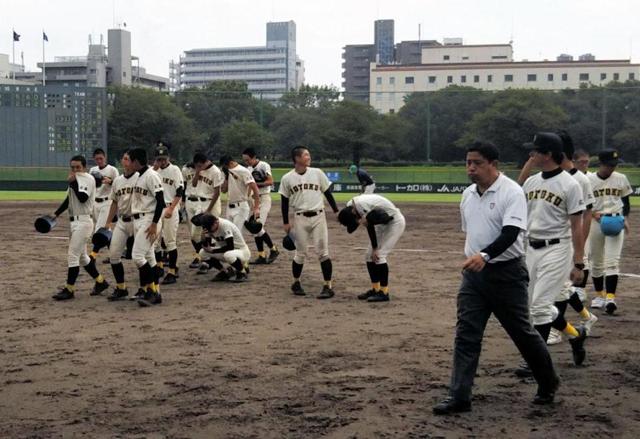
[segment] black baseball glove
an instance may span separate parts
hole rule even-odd
[[[368,224],[378,225],[383,224],[387,224],[393,220],[393,216],[391,216],[381,209],[376,208],[367,213],[366,218]]]

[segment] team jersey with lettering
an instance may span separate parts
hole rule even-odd
[[[593,207],[594,202],[594,198],[592,189],[591,184],[587,176],[576,168],[574,168],[568,171],[579,184],[581,188],[585,208],[588,208],[589,206]]]
[[[163,191],[161,180],[157,172],[150,168],[147,168],[138,178],[135,184],[133,196],[131,202],[131,210],[132,214],[147,213],[153,213],[155,210],[157,202],[155,198],[156,193]]]
[[[187,197],[192,196],[196,196],[196,187],[193,187],[192,183],[195,173],[195,169],[193,166],[183,165],[182,170],[183,181],[185,186],[185,193]]]
[[[68,212],[70,217],[81,215],[92,215],[93,211],[93,206],[96,189],[95,178],[90,174],[83,172],[77,172],[75,176],[78,186],[79,192],[87,193],[88,199],[86,202],[82,203],[77,197],[74,190],[70,187],[68,188],[67,193],[69,201],[68,208]]]
[[[571,237],[569,216],[584,211],[585,207],[580,186],[576,180],[567,172],[563,171],[549,178],[542,178],[542,171],[530,177],[525,181],[523,188],[527,198],[528,214],[528,222],[527,229],[529,238],[539,240]]]
[[[254,178],[249,170],[243,166],[238,164],[233,169],[229,169],[228,186],[228,199],[230,203],[234,203],[248,200],[248,184],[255,182]]]
[[[216,232],[208,232],[207,236],[215,241],[217,247],[224,247],[228,238],[233,237],[234,245],[234,249],[242,249],[246,247],[246,242],[245,242],[241,232],[233,222],[223,218],[218,218],[219,224]]]
[[[221,186],[224,181],[224,176],[221,170],[216,165],[212,164],[209,168],[203,169],[198,176],[198,182],[195,188],[194,196],[210,199],[212,199],[216,187]]]
[[[615,171],[606,179],[602,179],[595,173],[588,173],[587,176],[591,184],[595,201],[592,211],[600,212],[604,214],[615,214],[622,213],[623,207],[622,197],[629,196],[633,191],[628,179],[624,174]]]
[[[104,168],[100,168],[97,166],[91,167],[89,173],[98,173],[105,177],[109,177],[113,182],[119,174],[119,171],[114,166],[107,164]],[[108,198],[112,190],[112,185],[102,184],[101,186],[96,188],[95,198]]]
[[[254,166],[256,167],[251,166],[247,166],[247,168],[251,173],[255,181],[258,182],[258,178],[255,176],[260,175],[264,180],[268,176],[272,176],[271,166],[267,163],[261,160]],[[269,194],[273,188],[270,184],[269,186],[259,187],[259,192],[262,196],[262,194]]]
[[[315,211],[323,209],[324,205],[323,193],[331,186],[331,183],[326,175],[321,169],[308,167],[304,174],[300,174],[294,169],[285,174],[282,179],[280,184],[279,193],[289,199],[290,205],[295,212],[308,211]]]
[[[172,203],[178,189],[184,186],[182,172],[175,164],[170,164],[163,168],[158,168],[156,171],[161,179],[163,190],[165,203],[167,206]]]
[[[123,174],[119,175],[114,181],[112,185],[112,191],[110,197],[111,200],[117,203],[117,212],[118,216],[131,216],[131,203],[134,190],[139,174],[135,172],[128,177]]]
[[[381,209],[390,216],[395,218],[400,215],[400,210],[389,200],[377,194],[363,194],[355,197],[347,203],[347,206],[354,206],[357,212],[360,217],[366,217],[367,214],[374,209]]]

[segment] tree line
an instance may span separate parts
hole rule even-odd
[[[171,145],[173,156],[180,161],[187,161],[195,151],[204,151],[214,159],[224,154],[238,155],[243,148],[254,147],[268,160],[288,162],[291,147],[302,144],[312,148],[314,159],[338,162],[366,161],[383,164],[406,162],[450,162],[462,160],[464,148],[475,139],[491,140],[500,148],[503,161],[522,162],[527,156],[521,145],[530,140],[535,132],[565,129],[573,136],[575,146],[594,153],[606,146],[619,149],[627,162],[640,162],[640,81],[611,82],[605,87],[583,87],[577,90],[547,91],[528,89],[511,89],[495,92],[482,91],[471,87],[452,86],[439,91],[411,94],[405,97],[405,104],[396,114],[380,114],[367,104],[342,99],[339,91],[334,87],[304,85],[300,90],[285,93],[276,106],[253,96],[242,81],[219,81],[202,88],[187,89],[171,95],[141,88],[113,87],[108,90],[113,96],[108,118],[108,145],[113,158],[131,146],[150,146],[162,141]]]

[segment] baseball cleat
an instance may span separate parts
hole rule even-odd
[[[291,289],[294,295],[301,296],[307,295],[306,294],[299,281],[295,281],[291,286]]]
[[[248,281],[248,277],[246,273],[244,272],[236,272],[235,275],[235,277],[231,279],[231,281],[236,283],[240,283]]]
[[[194,269],[195,269],[199,268],[201,260],[199,260],[201,259],[197,257],[189,264],[189,268]]]
[[[222,282],[229,281],[231,277],[231,276],[226,270],[222,270],[217,273],[211,280],[213,282]]]
[[[571,345],[574,363],[574,364],[578,366],[582,365],[586,357],[586,351],[584,348],[584,344],[587,337],[586,331],[584,327],[577,328],[580,336],[570,339],[569,341]]]
[[[144,288],[140,287],[137,291],[135,295],[129,298],[131,299],[128,300],[136,301],[141,298],[143,298],[146,292],[146,291]]]
[[[173,274],[172,273],[168,273],[164,278],[161,283],[163,285],[175,284],[177,281],[177,277]]]
[[[525,378],[534,376],[529,366],[526,362],[523,361],[515,370],[515,375],[520,378]]]
[[[254,261],[250,262],[250,264],[255,265],[265,265],[269,263],[267,259],[265,257],[261,256],[258,256]]]
[[[143,296],[137,299],[139,306],[143,307],[147,307],[158,304],[162,303],[162,297],[159,293],[155,293],[151,291],[146,291]]]
[[[559,388],[560,382],[559,378],[556,376],[553,387],[550,389],[544,389],[539,387],[535,396],[533,400],[533,404],[540,405],[548,405],[554,403],[555,394]]]
[[[367,299],[367,302],[387,302],[390,300],[389,295],[381,291],[377,291]]]
[[[448,397],[433,407],[433,413],[437,415],[446,415],[454,413],[469,412],[471,411],[471,402],[458,400],[452,397]]]
[[[593,326],[598,320],[597,316],[592,313],[590,313],[590,315],[588,319],[584,322],[584,327],[588,337],[591,333],[591,331]]]
[[[270,264],[274,262],[278,258],[279,254],[279,251],[275,249],[272,249],[270,252],[268,259],[268,263]]]
[[[65,287],[58,292],[52,296],[53,299],[58,301],[69,300],[74,298],[74,292],[71,291]]]
[[[128,291],[129,290],[125,289],[116,288],[107,298],[109,301],[113,301],[126,300],[128,296]]]
[[[333,289],[332,289],[325,285],[317,297],[319,299],[328,299],[334,297],[335,293],[334,293]]]
[[[591,300],[591,308],[598,309],[600,309],[604,307],[605,303],[605,298],[598,296]]]
[[[108,289],[109,285],[109,284],[106,280],[100,283],[96,282],[90,293],[90,296],[96,296],[101,295],[102,292]]]
[[[198,274],[207,274],[210,268],[208,263],[204,262],[200,263],[197,273]]]
[[[372,289],[358,295],[357,298],[360,300],[366,300],[370,297],[376,294],[376,290]]]
[[[617,306],[615,302],[615,299],[606,299],[605,306],[605,312],[610,315],[613,315],[616,310],[617,310]]]
[[[563,339],[562,334],[561,332],[554,328],[552,328],[550,332],[549,336],[547,340],[547,345],[553,345],[562,343]]]

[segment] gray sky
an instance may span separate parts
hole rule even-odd
[[[54,56],[86,55],[89,33],[97,41],[102,32],[106,41],[107,29],[124,22],[132,33],[132,53],[140,57],[140,62],[150,73],[168,76],[168,62],[185,50],[202,47],[261,45],[265,42],[265,22],[293,20],[297,23],[298,54],[306,63],[306,84],[341,84],[341,55],[344,44],[373,43],[373,21],[377,19],[395,19],[395,41],[418,39],[418,23],[422,23],[422,38],[440,40],[444,37],[462,37],[467,44],[506,43],[513,37],[515,58],[532,60],[553,59],[560,53],[578,55],[589,52],[599,59],[629,59],[640,62],[640,1],[634,0],[504,0],[385,0],[180,0],[1,0],[0,27],[4,36],[0,39],[0,53],[12,54],[12,27],[22,36],[16,46],[17,63],[23,50],[27,69],[34,70],[42,57],[41,31],[44,27],[49,39],[46,48],[46,60],[53,60]]]

